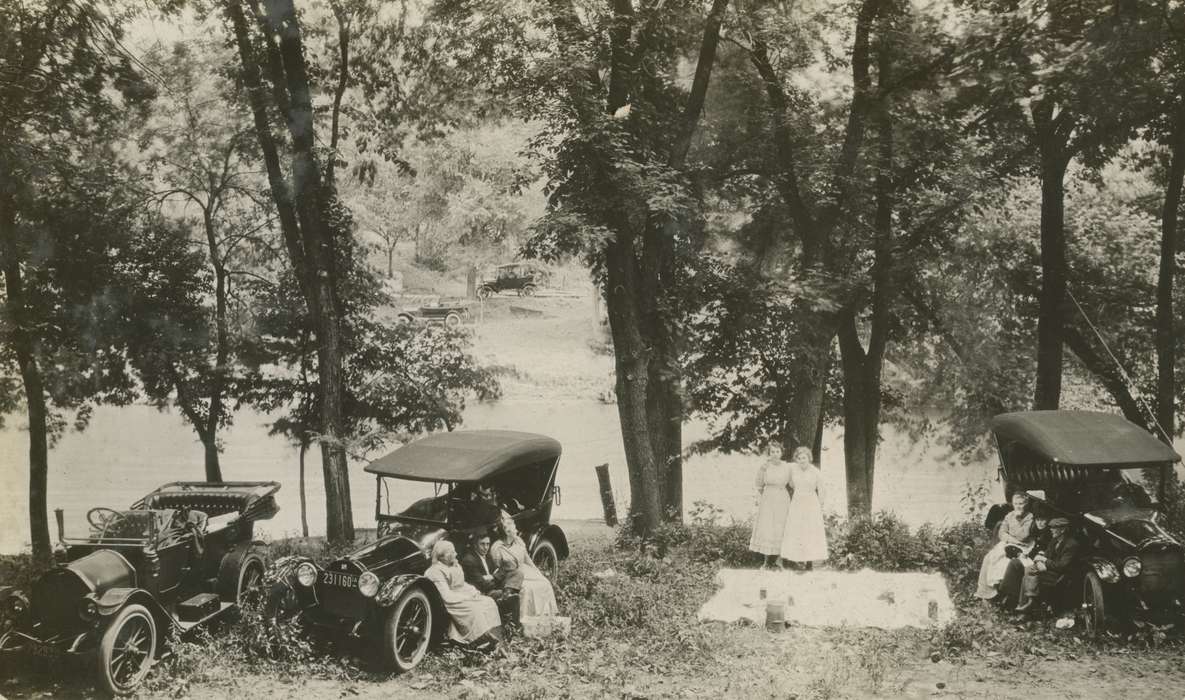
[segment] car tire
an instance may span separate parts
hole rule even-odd
[[[414,669],[424,657],[431,641],[433,626],[433,609],[428,597],[420,588],[412,587],[405,591],[396,602],[387,612],[384,622],[384,655],[389,666],[401,673]]]
[[[1106,607],[1104,591],[1102,582],[1097,573],[1090,571],[1084,576],[1081,608],[1085,632],[1088,637],[1095,638],[1099,637],[1106,628]]]
[[[124,696],[132,694],[143,680],[151,668],[156,650],[157,634],[155,621],[148,609],[138,603],[127,606],[116,614],[102,636],[98,650],[98,668],[101,684],[113,696]]]
[[[455,328],[461,325],[462,319],[458,313],[454,312],[451,312],[446,315],[444,322],[445,326],[449,328]]]
[[[218,595],[225,602],[241,605],[244,593],[260,585],[266,568],[263,558],[259,554],[249,551],[245,553],[232,551],[224,556],[220,564],[218,576]]]
[[[409,314],[401,313],[397,317],[397,323],[400,325],[411,325],[413,322],[413,318]]]
[[[542,538],[532,552],[532,559],[538,569],[554,584],[559,568],[559,560],[558,551],[555,545],[547,538]]]
[[[519,289],[519,295],[528,297],[534,295],[536,291],[536,286],[533,284],[528,284]]]
[[[493,291],[490,287],[486,286],[482,286],[477,288],[476,293],[476,297],[480,300],[484,301],[492,296]]]

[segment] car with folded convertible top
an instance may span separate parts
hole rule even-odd
[[[1185,614],[1185,552],[1181,540],[1165,529],[1163,511],[1148,492],[1152,485],[1163,480],[1181,458],[1171,447],[1140,427],[1120,416],[1101,412],[1056,410],[1016,412],[997,415],[990,424],[1000,456],[1000,473],[1008,493],[1027,490],[1048,513],[1069,519],[1072,534],[1086,549],[1078,566],[1059,583],[1058,590],[1067,603],[1076,606],[1089,634],[1097,635],[1112,623],[1137,619],[1171,619],[1179,622]]]
[[[487,531],[495,524],[502,510],[509,513],[540,571],[553,579],[570,548],[562,528],[550,522],[551,509],[561,494],[555,480],[562,449],[560,443],[548,436],[516,431],[478,430],[434,434],[407,444],[366,466],[366,471],[376,476],[377,540],[330,562],[319,563],[304,555],[279,559],[268,574],[270,610],[278,618],[295,616],[314,632],[363,641],[378,647],[385,663],[396,671],[407,671],[415,667],[433,644],[443,640],[448,626],[447,612],[435,586],[425,577],[434,545],[444,537],[464,551],[470,535]],[[434,492],[397,511],[391,507],[391,489],[410,489],[416,481]]]
[[[99,685],[113,695],[132,694],[164,650],[171,633],[183,634],[236,608],[244,593],[260,583],[267,567],[253,535],[255,521],[271,518],[279,510],[273,495],[281,488],[277,482],[175,482],[161,486],[124,510],[96,506],[87,512],[88,532],[67,537],[63,509],[55,510],[59,537],[58,564],[38,577],[28,594],[11,586],[0,586],[0,653],[45,656],[75,656],[95,659]]]

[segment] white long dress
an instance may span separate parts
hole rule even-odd
[[[750,550],[765,555],[776,555],[780,553],[785,530],[787,514],[790,503],[790,495],[787,488],[789,481],[791,464],[778,461],[764,464],[757,475],[756,484],[760,491],[759,503],[749,546]]]
[[[537,567],[529,555],[521,538],[515,537],[510,544],[498,539],[491,547],[489,557],[498,570],[497,576],[502,579],[505,588],[519,590],[520,598],[520,608],[519,612],[521,617],[559,615],[558,606],[551,583]]]
[[[819,494],[819,470],[810,464],[794,464],[790,470],[790,483],[794,491],[787,514],[785,530],[780,552],[782,559],[798,562],[810,562],[828,559],[828,551],[822,510]]]
[[[473,586],[465,582],[463,569],[460,565],[447,566],[438,561],[428,568],[424,575],[437,587],[450,618],[449,635],[451,640],[462,643],[471,643],[480,639],[483,635],[493,632],[496,636],[500,636],[501,621],[496,602],[491,598],[482,594]]]

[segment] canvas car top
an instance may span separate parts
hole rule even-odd
[[[993,418],[991,426],[1003,459],[1007,462],[1014,446],[1021,446],[1038,458],[1053,463],[1069,465],[1111,467],[1155,466],[1174,463],[1182,459],[1176,452],[1142,428],[1117,415],[1101,412],[1049,410],[1006,413]]]
[[[407,444],[367,465],[365,471],[380,475],[420,481],[463,482],[480,481],[511,469],[546,460],[554,461],[560,457],[562,450],[559,442],[547,436],[525,432],[493,430],[474,430],[436,433]]]

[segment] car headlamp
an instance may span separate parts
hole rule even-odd
[[[309,562],[303,562],[296,568],[296,577],[299,584],[305,587],[310,587],[314,585],[317,577],[317,571],[315,566]]]
[[[368,571],[361,574],[358,581],[358,589],[361,594],[368,598],[374,597],[377,593],[380,585],[380,581],[377,575],[372,572]]]
[[[1142,570],[1142,563],[1140,559],[1136,557],[1130,557],[1123,561],[1123,574],[1129,578],[1133,578],[1139,575]]]
[[[7,602],[7,613],[9,617],[18,618],[22,616],[28,608],[28,604],[25,598],[20,593],[15,593],[8,598]]]
[[[86,621],[93,621],[99,617],[99,612],[97,602],[89,598],[85,598],[80,602],[79,609],[79,616]]]

